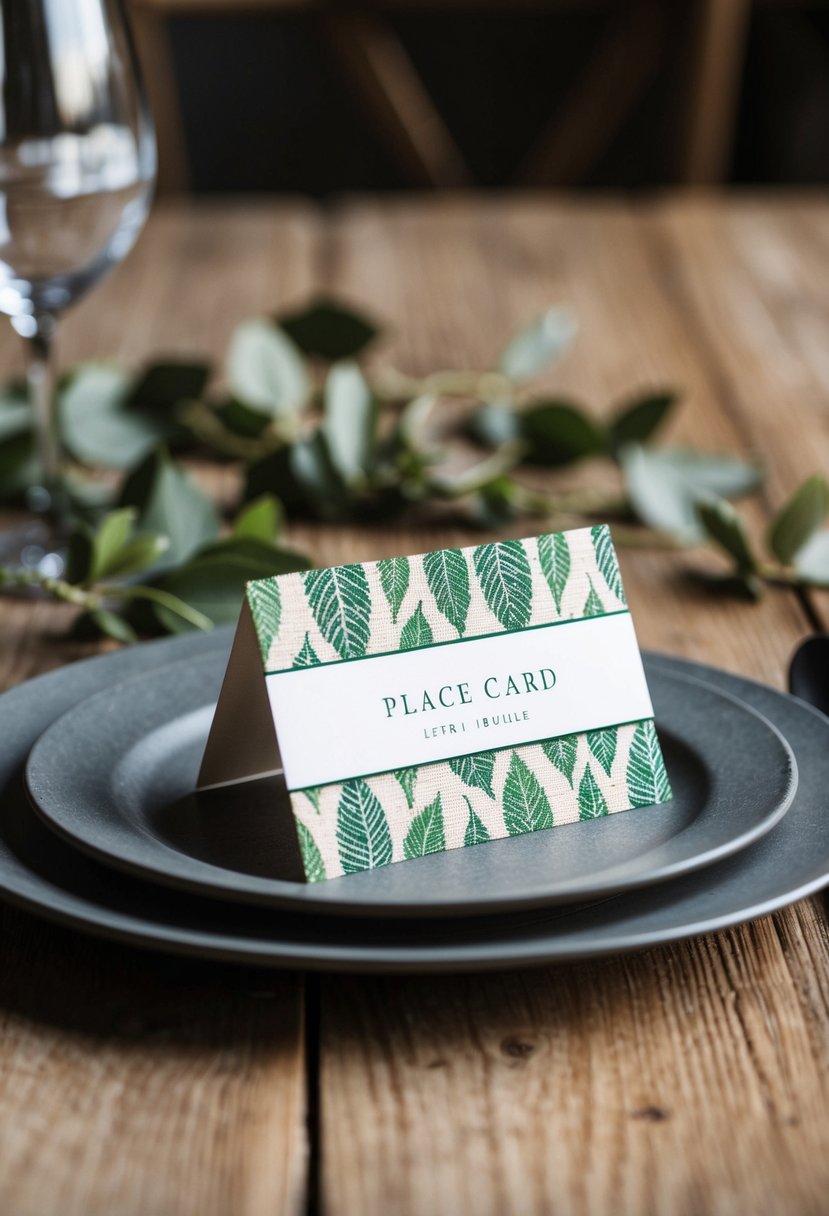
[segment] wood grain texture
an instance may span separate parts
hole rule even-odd
[[[825,1211],[829,1168],[829,944],[822,907],[812,900],[752,926],[647,954],[578,966],[462,979],[330,978],[311,984],[312,1058],[319,1047],[319,1092],[305,1093],[300,979],[169,961],[65,933],[7,909],[0,915],[0,1210],[4,1216],[165,1216],[302,1211],[307,1202],[332,1216],[426,1213],[812,1215]],[[605,411],[640,387],[676,384],[685,390],[685,404],[667,436],[713,449],[760,453],[769,468],[768,500],[748,513],[758,533],[770,508],[825,459],[826,278],[829,209],[816,202],[673,200],[635,210],[616,202],[531,198],[512,202],[466,199],[350,204],[321,213],[293,203],[159,207],[134,257],[66,321],[64,360],[115,355],[131,362],[161,351],[222,356],[232,327],[246,316],[299,302],[314,285],[342,293],[392,321],[392,335],[377,356],[412,372],[491,363],[508,330],[554,301],[570,302],[580,320],[581,337],[545,383]],[[623,569],[642,644],[714,663],[781,685],[789,651],[810,624],[796,597],[773,593],[757,607],[707,598],[682,579],[684,565],[707,558],[622,550]],[[83,653],[58,639],[62,614],[48,605],[0,605],[0,679],[5,685]],[[327,528],[305,525],[291,531],[323,563],[388,555],[473,539],[462,528]],[[307,1183],[304,1106],[320,1107]],[[0,375],[20,367],[10,336],[0,333]],[[214,483],[230,494],[230,474]]]
[[[321,1001],[321,1113],[324,1210],[333,1214],[466,1212],[485,1213],[817,1213],[823,1209],[827,1180],[827,936],[819,905],[807,903],[753,926],[629,959],[473,980],[323,981]],[[580,321],[581,338],[548,382],[605,410],[614,399],[645,385],[680,384],[688,399],[670,437],[715,449],[758,451],[774,466],[778,450],[769,441],[770,395],[754,401],[753,430],[732,403],[732,391],[717,352],[700,341],[695,301],[675,283],[683,223],[658,240],[673,213],[668,204],[657,218],[604,203],[524,201],[509,206],[461,201],[430,205],[356,206],[341,219],[332,259],[332,285],[370,299],[400,324],[391,357],[407,369],[490,362],[505,331],[554,301],[571,303]],[[705,598],[681,580],[682,558],[623,551],[621,560],[641,643],[729,667],[781,685],[787,654],[808,625],[799,604],[787,594],[768,596],[758,608]],[[421,538],[398,533],[381,541],[401,551]],[[798,300],[819,324],[820,298]],[[704,262],[711,282],[717,284],[717,250]],[[774,476],[791,480],[793,469],[778,466]],[[707,257],[697,245],[688,261]]]

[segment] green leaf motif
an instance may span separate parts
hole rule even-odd
[[[510,836],[553,827],[553,816],[549,801],[536,776],[518,754],[513,751],[504,787],[503,800],[505,825]]]
[[[547,758],[567,779],[571,787],[573,786],[573,775],[577,754],[577,736],[571,735],[546,741],[542,744],[542,748]]]
[[[590,590],[583,609],[583,617],[590,617],[604,614],[605,610],[603,604],[592,583],[592,580],[588,579]]]
[[[309,787],[303,791],[318,815],[320,812],[320,803],[321,787]]]
[[[556,606],[556,610],[560,615],[564,592],[570,572],[571,564],[569,545],[564,533],[542,534],[537,541],[539,558],[542,572],[551,590]]]
[[[341,658],[358,658],[365,655],[370,637],[369,625],[371,608],[370,592],[364,568],[357,563],[312,571],[304,575],[305,590],[315,620],[323,636],[333,647]]]
[[[621,603],[626,604],[626,600],[617,558],[609,527],[605,524],[596,526],[591,529],[591,536],[598,567],[610,591]]]
[[[409,810],[413,809],[414,803],[415,788],[417,779],[418,771],[416,767],[411,767],[399,770],[395,770],[394,775],[403,790]]]
[[[580,821],[604,816],[608,814],[608,809],[606,801],[596,782],[589,764],[588,764],[580,781],[578,795]]]
[[[293,668],[305,668],[317,666],[320,661],[310,641],[309,633],[306,632],[304,643],[299,652],[294,659],[292,665]]]
[[[451,770],[467,786],[484,790],[489,796],[495,798],[492,782],[495,760],[494,754],[487,752],[472,755],[459,757],[449,760]]]
[[[526,552],[521,542],[516,540],[486,544],[475,548],[473,558],[475,570],[488,606],[505,629],[522,629],[529,623],[532,609],[532,576]]]
[[[611,727],[587,732],[587,740],[590,751],[609,777],[617,750],[617,728]]]
[[[454,548],[429,553],[424,556],[424,568],[428,584],[435,598],[439,611],[453,626],[461,637],[464,634],[470,602],[470,592],[469,575],[467,564],[460,549]]]
[[[475,812],[468,797],[464,794],[464,799],[467,805],[469,816],[464,837],[464,846],[466,847],[488,841],[490,836],[486,826],[481,819]]]
[[[672,795],[671,788],[653,721],[647,721],[638,726],[633,737],[628,760],[626,776],[631,807],[646,806],[671,800]]]
[[[783,564],[789,565],[824,522],[829,511],[829,485],[823,475],[815,475],[805,481],[774,519],[768,533],[768,544],[771,551]]]
[[[379,801],[366,782],[360,779],[344,781],[338,809],[336,833],[341,864],[345,873],[355,873],[379,867],[392,862],[392,841],[387,820]]]
[[[408,559],[403,556],[389,559],[382,559],[377,563],[382,589],[392,611],[392,620],[395,624],[409,585],[410,571]]]
[[[446,849],[444,823],[440,792],[422,812],[415,816],[404,840],[404,856],[409,859],[443,851]]]
[[[278,635],[281,619],[281,598],[279,584],[273,579],[249,583],[247,590],[247,596],[252,615],[263,662],[267,663],[272,644]]]
[[[423,612],[421,600],[410,618],[405,624],[401,632],[399,648],[403,650],[427,646],[431,644],[433,640],[432,630]]]
[[[326,874],[324,863],[319,849],[310,831],[301,821],[297,821],[297,827],[298,837],[306,878],[309,883],[319,882],[325,880]]]

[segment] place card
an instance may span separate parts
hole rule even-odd
[[[289,797],[273,814],[292,817],[308,882],[667,801],[672,796],[653,720],[653,710],[609,528],[599,527],[284,575],[250,583],[201,768],[198,788],[206,790],[282,771]]]

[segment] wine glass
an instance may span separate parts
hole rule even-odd
[[[53,347],[58,316],[129,253],[148,215],[156,171],[155,137],[121,0],[0,0],[0,311],[8,316],[27,347],[27,380],[33,415],[38,481],[27,493],[28,506],[41,515],[39,542],[32,545],[31,533],[17,548],[17,560],[49,574],[61,573],[60,544],[65,527],[64,460],[56,421]]]

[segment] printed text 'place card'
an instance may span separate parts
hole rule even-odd
[[[603,527],[286,575],[250,584],[198,782],[203,790],[283,770],[306,876],[311,881],[665,801],[671,794],[653,722],[653,712],[609,529]]]

